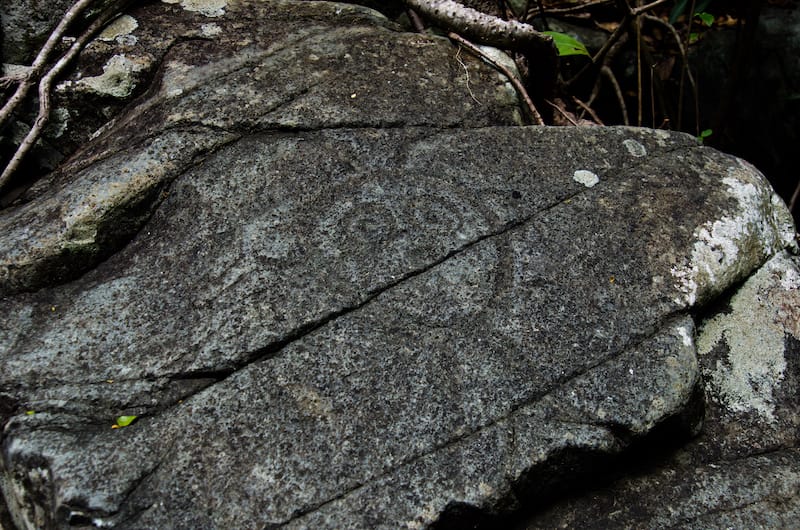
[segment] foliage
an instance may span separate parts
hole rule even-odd
[[[701,143],[706,139],[710,137],[713,133],[712,129],[706,129],[702,131],[701,131],[697,138]]]
[[[124,416],[120,416],[116,419],[116,423],[111,428],[119,428],[126,427],[133,423],[138,417],[134,415],[126,415]]]
[[[695,16],[699,18],[705,26],[710,27],[713,25],[715,19],[713,15],[705,12],[695,12]]]
[[[571,36],[566,34],[553,31],[543,31],[544,34],[552,37],[556,46],[557,52],[559,56],[567,56],[580,55],[591,56],[584,44]]]

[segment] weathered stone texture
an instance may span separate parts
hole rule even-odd
[[[16,525],[23,528],[419,528],[487,522],[540,505],[527,524],[709,525],[733,521],[728,505],[745,521],[787,522],[796,512],[797,267],[789,212],[755,168],[679,134],[631,128],[543,128],[518,126],[516,99],[499,75],[439,38],[406,34],[368,9],[324,2],[224,1],[147,4],[132,11],[140,44],[153,38],[159,12],[178,28],[155,59],[159,70],[141,97],[16,207],[1,212],[0,395],[2,490]],[[619,509],[603,492],[546,510],[556,493],[638,450],[658,447],[665,437],[683,449],[650,475],[622,479],[641,501]],[[760,470],[777,472],[786,480],[744,482]],[[129,427],[111,428],[120,415],[139,416]]]
[[[631,463],[623,461],[614,474],[617,479],[582,496],[557,504],[522,524],[518,528],[593,527],[635,528],[641,527],[728,528],[791,528],[800,514],[800,455],[797,450],[800,427],[800,337],[797,314],[800,303],[800,264],[796,257],[781,252],[769,261],[731,296],[724,299],[702,317],[698,332],[699,365],[705,381],[707,397],[703,433],[690,443],[667,451],[655,451]]]

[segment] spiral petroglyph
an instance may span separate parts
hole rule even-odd
[[[369,183],[347,196],[337,197],[317,219],[312,237],[312,247],[318,249],[324,259],[335,259],[349,271],[349,280],[362,284],[365,275],[373,275],[376,282],[392,282],[428,262],[444,258],[448,253],[483,236],[490,227],[482,212],[470,202],[451,189],[432,189],[415,186],[409,182],[385,182]],[[431,231],[441,237],[429,237]]]

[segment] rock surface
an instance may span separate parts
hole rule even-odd
[[[224,2],[224,16],[180,9],[170,4],[149,5],[132,14],[137,26],[128,36],[137,38],[114,43],[120,50],[110,50],[110,42],[95,46],[112,56],[143,64],[163,55],[159,72],[147,98],[109,126],[111,133],[96,132],[97,138],[30,193],[28,203],[3,216],[0,222],[0,246],[7,249],[0,261],[0,293],[32,289],[71,277],[108,256],[136,232],[157,203],[165,185],[218,147],[258,131],[293,131],[325,128],[431,126],[448,128],[519,124],[519,112],[514,91],[498,74],[471,57],[454,50],[447,40],[393,32],[377,12],[353,6],[323,2]],[[83,181],[79,186],[65,186],[66,181]],[[122,131],[127,136],[122,146],[117,139]],[[376,71],[386,73],[376,82]]]
[[[518,528],[673,528],[791,528],[800,520],[800,454],[798,450],[800,427],[800,327],[800,260],[783,252],[775,256],[735,292],[706,313],[700,323],[697,343],[700,367],[708,394],[703,433],[689,444],[633,461],[636,465],[617,470],[617,481],[557,504],[523,524]]]
[[[795,235],[787,210],[755,168],[679,134],[628,128],[520,128],[515,96],[497,73],[438,38],[402,33],[371,10],[327,2],[231,1],[148,4],[131,13],[139,33],[168,10],[175,26],[207,32],[200,40],[177,39],[164,50],[156,75],[142,97],[28,196],[28,203],[1,213],[0,412],[2,420],[2,493],[19,528],[388,528],[459,527],[525,509],[627,453],[666,437],[682,443],[700,431],[706,406],[710,425],[695,444],[717,459],[731,435],[747,458],[765,446],[787,450],[747,460],[754,469],[780,469],[790,489],[796,468],[796,411],[784,403],[797,381],[796,353],[780,340],[796,309],[797,269],[788,253]],[[725,326],[754,316],[768,319],[756,340],[768,351],[756,357]],[[730,431],[730,414],[747,415],[762,437]],[[683,474],[717,461],[684,445],[691,459]],[[731,298],[731,315],[714,311],[720,299],[758,270]],[[129,427],[111,428],[122,415],[138,416]],[[752,297],[768,299],[760,308],[743,309]]]

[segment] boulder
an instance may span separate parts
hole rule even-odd
[[[778,422],[775,436],[793,444],[777,404],[785,387],[767,384],[779,374],[793,382],[776,326],[791,321],[795,283],[791,270],[794,229],[787,209],[754,166],[705,147],[688,135],[632,128],[520,127],[517,100],[502,77],[440,38],[403,33],[369,9],[325,2],[222,0],[151,4],[136,9],[171,10],[188,25],[216,24],[211,36],[170,45],[145,93],[27,196],[27,202],[0,214],[2,284],[0,343],[0,418],[2,425],[0,484],[13,524],[20,528],[112,527],[119,528],[456,528],[541,509],[595,471],[666,438],[686,448],[702,428],[706,386],[719,389],[719,406]],[[742,371],[759,362],[732,342],[714,308],[745,280],[767,289],[776,273],[782,289],[757,314],[764,316],[784,302],[783,317],[769,328],[763,377],[748,380]]]

